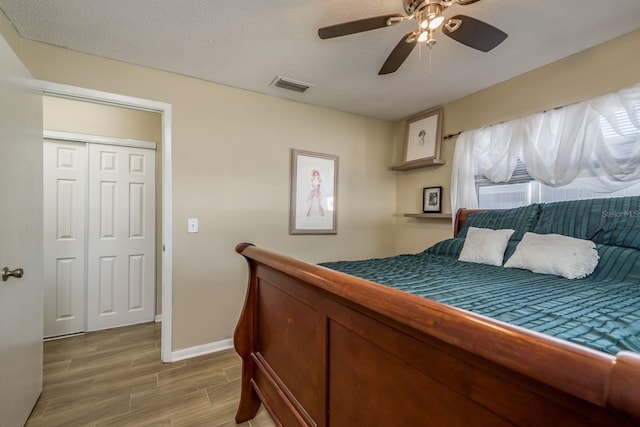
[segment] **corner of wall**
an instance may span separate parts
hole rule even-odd
[[[18,32],[6,15],[0,9],[0,34],[5,40],[14,52],[19,58],[21,57],[20,52],[21,54],[22,38]]]

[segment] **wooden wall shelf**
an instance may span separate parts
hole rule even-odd
[[[419,161],[409,162],[405,164],[391,167],[391,170],[399,171],[403,171],[420,168],[426,167],[437,166],[446,164],[446,161],[441,159],[429,159],[427,160],[423,160]]]
[[[405,212],[404,217],[420,218],[437,219],[451,219],[453,214],[449,213],[406,213]]]

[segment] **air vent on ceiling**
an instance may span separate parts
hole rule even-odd
[[[287,77],[278,76],[271,82],[270,86],[280,88],[297,92],[302,93],[315,85],[295,80]]]

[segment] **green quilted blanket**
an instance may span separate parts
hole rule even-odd
[[[598,245],[601,261],[595,273],[584,279],[570,280],[555,276],[538,274],[523,270],[461,262],[456,259],[464,239],[449,239],[422,253],[370,260],[329,262],[321,265],[391,287],[515,325],[559,338],[610,354],[625,350],[640,352],[640,250]]]

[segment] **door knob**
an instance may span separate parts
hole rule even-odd
[[[9,268],[8,267],[4,267],[1,272],[2,276],[2,281],[7,281],[9,277],[22,278],[24,272],[22,268],[18,268],[14,270],[9,270]]]

